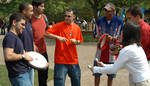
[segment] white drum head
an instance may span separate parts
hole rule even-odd
[[[29,65],[35,69],[42,70],[40,69],[45,69],[46,67],[47,60],[46,60],[44,56],[39,53],[31,51],[31,52],[26,53],[31,57],[33,58],[33,61],[28,61]]]
[[[106,35],[102,40],[100,46],[101,47],[103,47],[106,41]]]

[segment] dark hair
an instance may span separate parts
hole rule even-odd
[[[32,3],[32,5],[37,7],[43,3],[45,3],[44,0],[33,0]]]
[[[140,6],[136,5],[131,6],[126,12],[127,13],[129,13],[130,11],[131,15],[133,15],[135,18],[138,14],[142,20],[142,18],[143,12]]]
[[[65,11],[72,12],[73,12],[74,15],[76,15],[76,13],[74,9],[72,8],[70,8]]]
[[[24,16],[22,14],[18,13],[14,13],[10,16],[9,20],[10,28],[12,25],[12,23],[15,19],[16,21],[17,22],[21,21],[21,19],[26,20]]]
[[[29,4],[30,6],[31,4],[27,2],[22,2],[19,7],[19,12],[21,13],[24,9],[28,9],[29,8]]]
[[[127,22],[123,27],[123,32],[122,43],[120,44],[123,44],[125,46],[135,43],[139,46],[141,46],[140,42],[141,36],[141,32],[139,24],[138,24],[134,22],[130,21],[131,22]]]

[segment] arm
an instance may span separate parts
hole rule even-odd
[[[58,36],[50,33],[45,33],[44,36],[45,37],[49,39],[57,39],[62,42],[69,41],[67,38]]]
[[[34,48],[34,52],[39,52],[38,48],[37,47],[33,41]]]
[[[148,30],[145,30],[145,31],[141,29],[141,39],[140,43],[142,44],[142,47],[144,50],[145,51],[148,45],[149,41],[149,36],[150,38]],[[149,29],[150,29],[150,28],[146,28]]]
[[[23,59],[22,54],[18,54],[14,53],[14,49],[12,48],[5,48],[4,51],[4,59],[7,61],[17,61]],[[24,57],[24,59],[28,61],[32,61],[34,59],[32,58],[28,55],[27,54],[24,50],[25,59]]]
[[[129,54],[125,55],[127,54],[123,54],[121,55],[120,55],[113,65],[106,65],[105,63],[104,67],[93,67],[92,66],[91,71],[93,71],[93,73],[99,73],[112,74],[116,73],[120,70],[119,69],[125,68],[124,67],[125,62],[129,59],[127,58],[128,56],[127,55]]]

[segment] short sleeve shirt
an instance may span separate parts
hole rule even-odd
[[[24,50],[22,41],[21,41],[19,37],[12,32],[10,30],[6,35],[3,40],[3,49],[8,48],[13,48],[14,49],[14,53],[19,54],[23,54],[23,50]],[[8,74],[9,78],[13,78],[19,76],[19,75],[28,71],[28,68],[27,61],[22,59],[23,60],[13,61],[5,61],[7,69],[8,69]]]
[[[78,59],[76,45],[71,43],[70,41],[62,42],[57,39],[56,40],[55,55],[55,63],[60,64],[78,64]],[[66,22],[64,21],[56,24],[45,32],[45,33],[49,33],[60,36],[60,37],[64,37],[68,39],[68,40],[73,39],[80,40],[82,43],[83,41],[81,30],[79,26],[74,23],[72,24],[66,24]],[[70,33],[72,34],[70,37]]]
[[[116,37],[119,38],[119,36],[120,36],[123,24],[123,23],[120,18],[114,15],[113,16],[113,17],[111,21],[110,22],[109,24],[107,19],[105,15],[104,17],[98,19],[95,26],[94,34],[94,38],[97,37],[102,36],[104,34],[108,34],[112,36],[112,37]],[[100,61],[113,63],[117,58],[117,56],[111,56],[109,52],[110,47],[111,47],[115,44],[117,43],[113,41],[109,41],[108,45],[107,45],[106,49],[102,50],[104,51],[97,49],[96,56],[94,56],[100,60]]]
[[[31,51],[34,51],[33,40],[33,36],[32,27],[30,23],[26,21],[25,28],[20,36],[21,39],[23,43],[25,51],[29,51],[27,52]]]

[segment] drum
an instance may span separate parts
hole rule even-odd
[[[33,58],[33,61],[28,61],[29,65],[33,68],[39,70],[45,69],[46,67],[46,66],[47,61],[44,56],[39,53],[31,51],[31,52],[26,53],[31,57]]]
[[[117,49],[121,50],[123,46],[124,45],[117,44],[113,45],[110,49],[112,51],[116,49]]]
[[[98,49],[103,50],[107,47],[108,43],[108,40],[106,38],[106,34],[105,34],[101,36],[98,41],[97,46]]]

